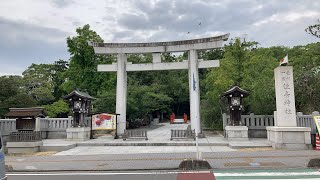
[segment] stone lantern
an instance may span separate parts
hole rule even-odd
[[[81,140],[85,140],[90,138],[90,133],[91,129],[89,125],[91,124],[90,122],[86,124],[85,121],[85,117],[86,117],[90,114],[91,108],[91,101],[95,98],[84,92],[82,92],[77,89],[73,91],[68,95],[64,97],[64,100],[68,102],[70,107],[73,114],[73,121],[70,128],[67,129],[67,137],[68,139]]]
[[[235,86],[223,93],[222,96],[223,97],[227,98],[228,102],[228,109],[230,112],[230,120],[228,123],[227,127],[225,128],[228,139],[243,139],[243,138],[247,139],[248,137],[248,127],[244,126],[242,126],[241,117],[242,111],[244,110],[243,103],[243,98],[251,94],[247,91],[242,89],[238,86]]]

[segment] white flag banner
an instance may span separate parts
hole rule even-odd
[[[280,60],[280,66],[284,66],[288,64],[288,53],[284,58]]]

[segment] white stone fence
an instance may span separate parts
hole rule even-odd
[[[0,129],[2,136],[6,136],[10,134],[9,133],[12,131],[15,131],[16,129],[16,119],[0,119]]]
[[[248,130],[249,138],[266,138],[267,136],[266,126],[274,126],[274,116],[272,115],[256,115],[252,113],[249,115],[242,115],[241,118],[241,124],[248,127]],[[230,120],[230,115],[226,115],[225,113],[222,115],[223,119],[223,130],[225,130],[225,127],[229,124]]]
[[[315,134],[317,133],[315,121],[314,123],[314,116],[319,116],[319,112],[318,111],[314,111],[311,115],[303,115],[303,113],[301,112],[297,112],[297,126],[300,127],[310,127],[311,129],[311,134]]]
[[[242,125],[247,126],[249,130],[249,137],[254,138],[262,137],[265,138],[267,137],[266,126],[274,126],[274,115],[256,115],[252,113],[249,115],[242,115],[241,117],[241,121]],[[314,122],[313,117],[319,115],[319,112],[315,111],[310,115],[305,115],[304,116],[302,112],[297,112],[296,118],[298,127],[310,127],[311,129],[311,134],[316,134],[316,126]],[[230,121],[230,115],[226,115],[225,112],[222,116],[223,120],[223,130],[225,130],[225,128],[228,124]]]
[[[42,138],[54,139],[57,138],[66,138],[66,129],[71,126],[71,125],[73,121],[73,117],[69,116],[68,118],[47,118],[49,117],[43,118],[37,118],[39,119],[35,120],[40,122],[40,127],[36,127],[36,129],[39,128],[42,133]],[[15,131],[16,131],[16,119],[0,119],[0,129],[1,133],[4,138],[8,138],[5,136],[8,136],[10,132]],[[91,121],[91,117],[86,117],[85,120],[85,125],[90,126]]]
[[[72,121],[72,117],[70,116],[67,118],[40,118],[40,131],[55,131],[64,130],[71,126]]]

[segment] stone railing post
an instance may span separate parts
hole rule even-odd
[[[303,115],[303,113],[301,112],[297,112],[296,115],[297,127],[301,127],[302,122],[300,121],[300,117],[304,116]]]
[[[311,122],[310,120],[311,134],[316,134],[317,132],[317,130],[315,122],[313,119],[313,117],[312,118]],[[312,116],[320,116],[318,115],[320,115],[318,111],[314,111],[313,113],[312,111]]]
[[[276,126],[277,122],[277,111],[274,111],[274,117],[273,126]]]
[[[0,121],[0,129],[3,133],[4,126],[4,122]]]
[[[226,113],[224,113],[222,114],[223,124],[223,128],[224,130],[227,125],[227,120]]]
[[[40,131],[41,127],[41,125],[40,122],[41,124],[40,117],[37,117],[35,123],[35,131]]]
[[[256,126],[256,124],[255,117],[253,116],[255,116],[254,113],[250,113],[249,117],[250,115],[249,122],[250,122],[250,126]],[[247,127],[249,127],[249,124],[247,124]]]
[[[16,120],[14,120],[11,124],[11,129],[12,131],[16,131]]]
[[[72,116],[68,116],[68,121],[67,128],[73,127],[72,126]]]

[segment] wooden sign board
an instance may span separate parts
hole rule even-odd
[[[92,116],[92,129],[95,130],[112,130],[116,129],[116,118],[117,118],[115,114],[111,114],[103,113],[101,114],[97,114]]]

